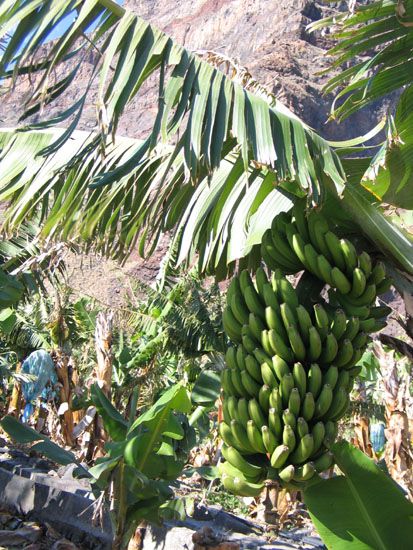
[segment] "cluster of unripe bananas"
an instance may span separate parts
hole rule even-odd
[[[292,485],[307,481],[332,466],[333,456],[329,449],[337,435],[337,422],[346,412],[353,383],[361,368],[357,365],[369,340],[369,334],[384,327],[389,308],[374,305],[377,295],[387,290],[390,283],[381,262],[374,263],[366,251],[358,255],[352,243],[346,239],[338,239],[322,216],[313,212],[306,216],[300,204],[290,214],[278,215],[262,240],[262,258],[273,272],[269,280],[263,268],[257,270],[254,284],[247,270],[233,278],[227,292],[227,306],[223,314],[223,327],[233,344],[226,352],[226,367],[222,373],[223,402],[222,406],[223,418],[219,425],[219,432],[224,442],[222,453],[225,460],[219,467],[223,484],[229,490],[239,495],[252,496],[259,494],[266,479],[276,480],[285,485]],[[327,302],[321,298],[310,310],[300,303],[295,289],[284,275],[308,270],[329,286]]]

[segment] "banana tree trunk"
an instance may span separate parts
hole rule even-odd
[[[413,409],[412,397],[409,392],[410,379],[400,378],[397,369],[397,364],[394,351],[384,351],[381,345],[376,341],[375,346],[376,353],[379,357],[383,376],[382,385],[384,392],[384,398],[386,425],[385,435],[387,440],[385,451],[386,464],[390,474],[397,483],[406,490],[411,500],[413,500],[413,451],[409,426],[409,416],[407,411]]]
[[[15,380],[10,401],[8,408],[8,414],[15,416],[17,419],[20,415],[22,403],[22,396],[21,385],[19,381]],[[20,373],[21,367],[21,363],[19,362],[16,367],[16,374]]]
[[[96,320],[95,337],[95,346],[97,358],[96,377],[99,384],[104,392],[108,397],[110,396],[112,379],[113,365],[112,340],[113,336],[113,312],[105,313],[101,312],[99,313]]]

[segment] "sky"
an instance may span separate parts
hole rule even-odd
[[[49,33],[49,34],[46,41],[54,40],[55,39],[59,37],[70,25],[73,21],[75,17],[75,12],[73,12],[73,13],[65,18],[57,25],[55,27],[51,33]],[[117,3],[121,5],[123,4],[124,0],[116,0],[116,4]],[[87,30],[93,30],[94,26],[95,25],[91,25],[91,27]]]

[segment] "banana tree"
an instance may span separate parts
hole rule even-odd
[[[10,206],[5,216],[5,227],[10,230],[32,216],[40,214],[42,221],[42,236],[51,238],[79,238],[119,258],[125,257],[138,240],[141,253],[151,253],[163,231],[172,231],[179,262],[191,262],[197,253],[201,271],[225,278],[238,260],[253,267],[258,264],[260,239],[278,213],[290,209],[297,197],[308,196],[308,204],[343,212],[342,221],[355,220],[367,238],[397,266],[407,273],[413,274],[413,256],[410,238],[387,219],[371,194],[353,174],[356,161],[342,161],[338,153],[344,144],[329,143],[317,134],[275,98],[254,82],[241,85],[184,48],[137,16],[109,0],[30,2],[5,0],[0,8],[0,36],[11,35],[0,62],[0,74],[10,84],[28,74],[34,76],[34,93],[24,106],[21,118],[29,123],[17,131],[6,130],[1,133],[0,184],[0,201],[9,201]],[[158,111],[151,133],[141,142],[126,140],[113,141],[120,117],[144,84],[156,72],[158,76]],[[99,53],[84,94],[67,108],[51,118],[34,123],[32,117],[70,88],[89,53],[98,49]],[[83,139],[75,131],[92,85],[98,90],[96,132]],[[52,29],[70,14],[76,14],[70,26],[50,47],[44,48],[43,43]],[[56,66],[60,75],[51,79]],[[66,125],[65,129],[55,129],[58,124]],[[357,145],[362,139],[346,145]]]

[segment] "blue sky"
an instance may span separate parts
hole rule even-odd
[[[48,36],[46,41],[52,40],[60,36],[70,25],[73,21],[75,16],[75,12],[73,12],[73,14],[68,16],[61,21],[53,30]],[[117,3],[121,5],[123,4],[124,0],[116,0],[116,4]],[[93,30],[93,24],[90,28],[90,30]]]

